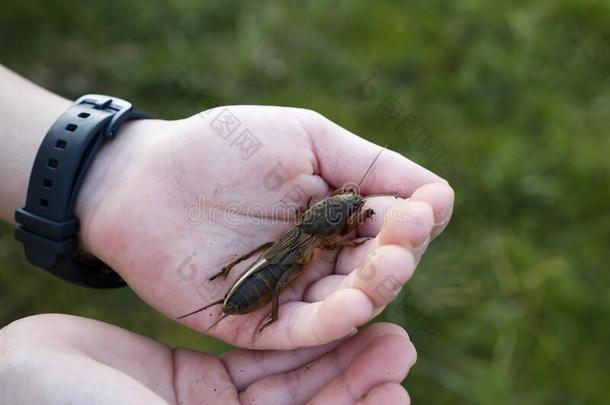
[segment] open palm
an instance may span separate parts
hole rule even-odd
[[[0,330],[0,341],[6,349],[0,364],[3,403],[54,404],[236,404],[329,404],[381,404],[409,404],[408,395],[400,383],[416,360],[416,352],[405,331],[395,325],[384,323],[374,324],[348,338],[320,346],[289,351],[257,351],[241,349],[230,351],[218,357],[208,353],[179,348],[170,348],[151,339],[105,323],[84,318],[57,314],[46,314],[21,319]]]
[[[180,121],[140,121],[128,123],[118,138],[104,147],[87,177],[77,207],[82,223],[81,237],[86,248],[114,268],[140,297],[167,316],[175,318],[221,298],[249,262],[235,268],[226,279],[207,280],[228,262],[266,242],[277,240],[294,222],[294,210],[328,195],[333,190],[346,184],[358,183],[381,148],[349,132],[316,113],[301,109],[255,106],[232,106],[216,108]],[[430,239],[442,231],[450,217],[454,192],[441,178],[392,151],[384,151],[359,188],[364,196],[371,195],[365,206],[376,213],[350,237],[372,237],[361,245],[333,251],[317,251],[303,273],[280,297],[279,320],[258,334],[258,328],[271,309],[267,306],[246,315],[230,316],[210,330],[210,334],[240,347],[260,349],[286,349],[320,345],[344,337],[377,314],[397,293],[410,276]],[[203,333],[221,314],[220,305],[183,319],[184,323]]]

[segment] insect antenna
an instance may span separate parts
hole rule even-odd
[[[191,315],[198,313],[215,305],[221,304],[224,302],[224,298],[219,300],[205,306],[201,308],[189,313],[178,317],[177,319],[182,319]]]
[[[388,197],[388,194],[369,194],[365,197],[362,198],[365,200],[375,197]],[[401,198],[405,199],[404,198],[397,195],[389,195],[392,196],[396,199]]]
[[[367,169],[363,176],[358,184],[358,187],[359,189],[362,183],[373,167],[376,162],[379,158],[382,152],[387,149],[387,145],[385,145],[378,153],[371,164]]]

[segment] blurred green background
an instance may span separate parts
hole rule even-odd
[[[409,285],[379,318],[406,326],[419,351],[419,359],[405,383],[415,403],[434,404],[454,403],[587,404],[610,403],[610,295],[608,291],[610,253],[610,79],[610,1],[541,1],[537,2],[431,1],[244,2],[232,1],[28,1],[4,0],[0,6],[0,52],[3,64],[55,92],[73,99],[87,92],[109,93],[133,101],[140,109],[162,118],[181,118],[219,104],[280,104],[314,109],[364,137],[397,150],[448,179],[456,191],[455,217],[444,235],[433,243]],[[28,266],[9,226],[0,227],[0,325],[37,312],[65,312],[107,321],[172,344],[222,352],[227,346],[205,339],[157,314],[128,290],[102,292],[73,287]]]

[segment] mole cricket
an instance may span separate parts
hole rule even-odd
[[[182,319],[222,303],[223,315],[210,326],[208,331],[229,315],[246,314],[262,307],[271,302],[271,313],[263,321],[258,330],[259,333],[265,328],[278,319],[279,311],[279,294],[304,271],[305,265],[311,261],[316,248],[329,249],[346,246],[357,246],[365,241],[346,240],[335,242],[330,241],[339,235],[343,237],[376,213],[371,209],[362,210],[366,199],[361,196],[357,187],[346,187],[335,190],[330,196],[319,201],[308,208],[297,209],[296,223],[275,242],[268,242],[228,263],[216,274],[208,279],[211,281],[221,276],[225,278],[236,265],[257,253],[264,251],[260,257],[245,270],[229,289],[223,298],[177,318]],[[385,148],[383,148],[376,156],[358,184],[360,186]]]

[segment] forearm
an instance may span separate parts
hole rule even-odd
[[[0,141],[2,145],[0,149],[0,219],[9,223],[14,223],[14,210],[24,205],[28,182],[34,159],[39,146],[47,131],[55,120],[69,107],[70,101],[54,94],[34,84],[19,76],[0,65]]]

